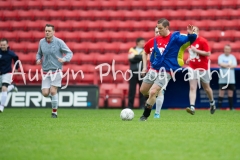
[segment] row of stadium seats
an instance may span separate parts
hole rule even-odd
[[[114,43],[102,42],[97,43],[85,42],[80,43],[74,42],[69,42],[67,43],[69,47],[74,53],[79,52],[83,52],[86,54],[92,52],[104,53],[108,52],[112,52],[116,54],[119,53],[127,53],[130,48],[131,47],[135,46],[135,43],[133,42],[121,43],[123,42],[112,42]],[[223,47],[227,44],[230,44],[232,49],[232,52],[239,52],[240,50],[240,41],[231,42],[229,41],[221,41],[219,42],[209,41],[210,46],[212,51],[212,53],[219,52],[223,51]],[[36,52],[38,48],[38,43],[21,42],[21,43],[15,42],[17,43],[11,42],[10,45],[11,49],[17,52],[22,52],[26,53],[31,52]]]
[[[4,30],[13,31],[20,30],[27,31],[36,30],[43,31],[44,26],[48,23],[55,25],[57,31],[95,31],[111,31],[109,30],[116,31],[152,31],[156,25],[156,21],[149,20],[137,21],[132,20],[124,21],[119,20],[109,21],[100,20],[98,21],[92,21],[88,20],[78,21],[71,20],[67,21],[56,20],[52,21],[46,21],[42,20],[34,21],[27,20],[25,21],[10,21],[2,22],[0,26],[0,30]],[[215,20],[217,21],[209,20],[191,20],[185,21],[179,20],[175,20],[170,22],[170,26],[171,30],[185,30],[187,25],[192,24],[198,26],[202,30],[224,30],[222,31],[229,30],[240,30],[240,21],[236,20]]]
[[[137,37],[144,37],[146,41],[147,40],[148,40],[154,36],[154,34],[153,30],[149,31],[133,31],[135,32],[121,31],[119,32],[111,31],[97,32],[99,31],[83,32],[79,31],[64,33],[66,32],[56,32],[55,36],[59,38],[60,38],[66,42],[87,42],[85,41],[92,42],[113,42],[117,41],[126,42],[130,42],[128,41],[134,42]],[[33,31],[26,33],[26,31],[6,31],[0,33],[0,37],[4,37],[9,39],[11,41],[20,42],[24,41],[35,42],[39,42],[40,39],[44,37],[44,32],[42,31]],[[221,31],[219,30],[214,30],[210,31],[200,30],[200,35],[210,41],[215,41],[215,42],[228,40],[233,42],[236,41],[240,40],[240,31],[232,30]],[[181,33],[186,33],[186,30],[182,30]]]
[[[117,9],[144,9],[142,10],[149,9],[161,9],[165,8],[176,9],[186,8],[188,9],[199,8],[203,9],[210,8],[218,8],[216,9],[225,8],[236,8],[240,5],[240,1],[238,0],[207,0],[209,1],[195,0],[191,1],[185,0],[177,0],[179,1],[172,0],[150,1],[139,0],[139,1],[135,0],[131,0],[117,1],[118,0],[110,1],[97,0],[93,1],[79,1],[75,0],[63,1],[56,0],[48,1],[44,0],[38,1],[30,1],[26,0],[20,1],[10,0],[12,1],[2,1],[0,7],[0,9],[6,9],[10,10],[15,9],[55,9],[83,9],[87,10],[88,9],[97,9],[101,10],[104,9],[112,9],[116,10]]]
[[[81,10],[60,10],[56,11],[52,10],[17,10],[11,11],[7,10],[0,13],[0,20],[16,20],[14,21],[23,20],[36,20],[40,19],[47,20],[57,20],[55,19],[64,20],[117,20],[115,19],[122,20],[154,20],[158,19],[160,15],[170,20],[174,20],[179,19],[184,20],[193,19],[197,20],[202,19],[202,20],[209,19],[214,19],[212,20],[221,19],[235,19],[239,18],[240,14],[239,10],[231,9],[225,9],[221,10],[215,9],[203,10],[199,9],[191,10],[184,9],[176,10],[167,9],[163,10],[146,10],[148,11],[136,10],[129,11],[121,10],[116,11],[108,10],[102,10],[104,11],[96,10],[91,10],[87,11]]]

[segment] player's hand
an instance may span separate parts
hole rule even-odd
[[[64,63],[65,61],[64,62],[63,58],[59,58],[58,56],[58,60],[60,63]]]
[[[186,61],[186,64],[189,65],[190,58],[189,60],[189,57]]]
[[[130,59],[134,58],[135,54],[134,53],[130,53],[128,56],[128,59]]]
[[[143,68],[141,74],[142,78],[143,77],[146,75],[147,71],[147,69],[145,68]]]
[[[191,50],[196,53],[197,53],[197,49],[195,47],[191,46]]]
[[[36,61],[36,64],[39,65],[41,64],[41,59],[40,59]]]
[[[187,26],[187,30],[188,34],[193,34],[195,31],[194,27],[192,27],[194,26],[190,24]]]

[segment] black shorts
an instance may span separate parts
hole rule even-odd
[[[228,84],[228,85],[227,88],[223,89],[221,88],[223,87],[227,85],[227,84],[219,84],[219,89],[224,90],[235,90],[235,84]]]

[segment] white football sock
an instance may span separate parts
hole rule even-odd
[[[7,91],[3,91],[5,92],[2,92],[1,97],[1,105],[4,106],[5,106],[5,104],[7,97]]]
[[[162,107],[164,99],[164,95],[160,95],[162,96],[158,96],[156,100],[156,108],[155,112],[156,114],[160,114],[160,111]]]
[[[56,111],[58,108],[58,94],[54,94],[56,95],[52,96],[51,100],[52,106],[53,111],[51,112],[57,114],[57,111]]]
[[[12,85],[8,85],[7,92],[11,92],[14,88],[14,85],[10,84]]]

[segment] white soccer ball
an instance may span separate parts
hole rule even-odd
[[[131,121],[134,117],[134,113],[131,109],[125,108],[127,109],[123,109],[120,114],[120,118],[125,121]]]

